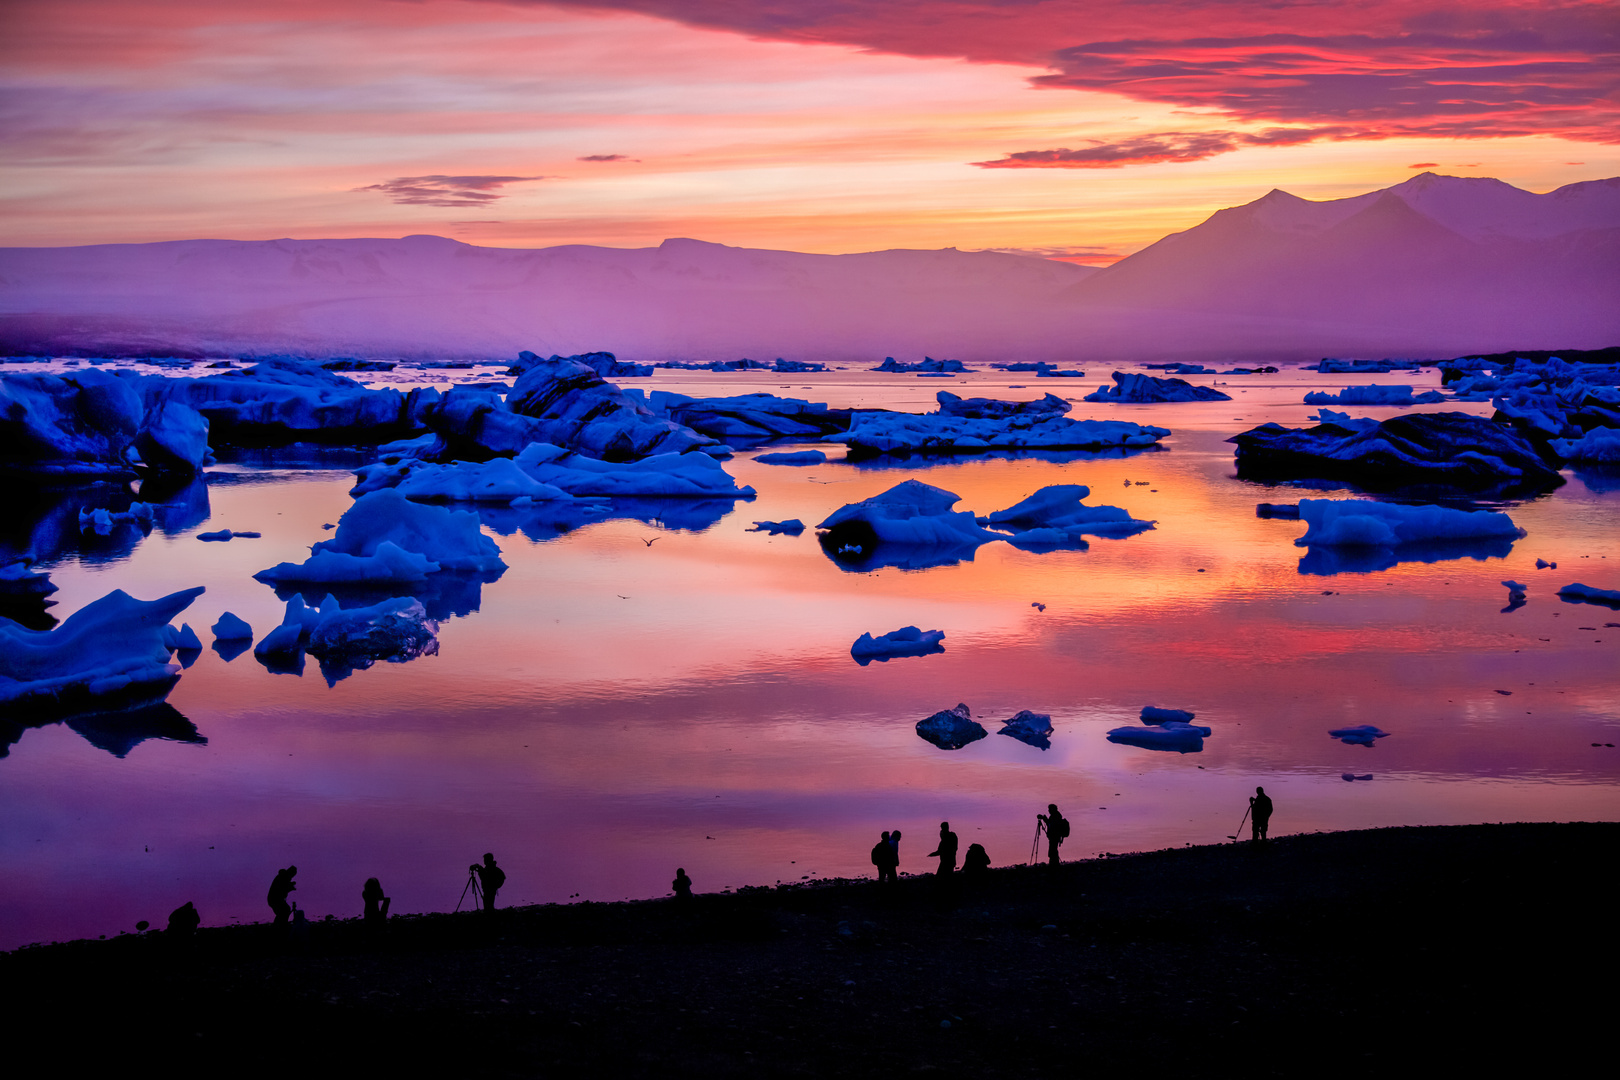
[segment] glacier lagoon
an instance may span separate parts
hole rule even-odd
[[[941,819],[1001,865],[1027,858],[1036,812],[1055,801],[1074,824],[1065,857],[1219,841],[1234,828],[1256,783],[1276,799],[1276,833],[1406,824],[1615,819],[1620,800],[1620,611],[1558,599],[1568,583],[1620,588],[1620,485],[1583,473],[1544,497],[1498,504],[1527,535],[1495,546],[1337,551],[1295,547],[1305,522],[1256,516],[1256,505],[1348,494],[1335,486],[1239,482],[1227,437],[1265,421],[1305,424],[1304,393],[1391,381],[1390,375],[1346,376],[1287,369],[1275,375],[1191,376],[1234,400],[1147,405],[1078,404],[1072,417],[1132,420],[1173,430],[1158,451],[843,461],[840,446],[779,442],[766,451],[828,449],[829,463],[784,469],[739,452],[725,467],[756,499],[625,503],[628,516],[584,523],[480,510],[508,568],[498,579],[437,599],[439,653],[358,671],[330,686],[312,661],[300,677],[205,648],[159,709],[133,730],[116,716],[11,730],[0,793],[6,878],[0,885],[0,945],[127,931],[192,899],[208,925],[265,919],[264,891],[278,866],[298,864],[299,901],[312,917],[357,915],[361,882],[380,877],[400,913],[453,908],[469,862],[492,850],[509,876],[502,904],[663,896],[678,864],[702,891],[873,872],[865,857],[880,830],[903,829],[902,872],[929,871],[928,839]],[[345,510],[362,452],[295,450],[224,455],[205,487],[165,496],[187,508],[148,536],[129,526],[101,538],[64,528],[48,560],[59,619],[117,587],[145,600],[200,585],[208,590],[180,617],[203,634],[225,610],[246,618],[260,638],[281,620],[284,603],[252,574],[303,557]],[[912,477],[962,496],[958,507],[987,515],[1052,484],[1088,484],[1091,503],[1116,505],[1157,527],[1126,539],[1091,538],[1084,550],[1024,551],[997,541],[956,562],[916,570],[847,568],[827,557],[814,536],[749,532],[755,520],[817,520]],[[851,406],[929,411],[936,390],[1011,400],[1092,391],[1106,372],[1063,383],[987,370],[939,380],[849,370],[810,375],[666,371],[624,384],[709,396],[763,391]],[[963,701],[990,731],[1024,708],[1053,717],[1049,750],[997,734],[945,751],[916,736],[916,721]],[[1139,722],[1143,705],[1191,710],[1212,732],[1195,754],[1110,743],[1108,730]],[[848,654],[854,639],[910,625],[943,629],[945,652],[861,667]],[[9,515],[8,542],[34,546],[60,522],[28,501]],[[452,372],[398,368],[369,385],[425,385]],[[1367,724],[1390,733],[1370,747],[1344,743],[1327,732]],[[1504,611],[1504,578],[1527,584],[1527,604]],[[464,382],[497,377],[505,363],[452,373]],[[207,544],[197,534],[224,529],[263,535]],[[1489,416],[1489,403],[1430,407]],[[1353,413],[1383,419],[1404,410],[1358,406]],[[1409,380],[1420,391],[1439,385],[1429,371]]]

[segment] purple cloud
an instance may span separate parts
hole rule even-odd
[[[1350,127],[1334,126],[1311,128],[1275,128],[1253,133],[1228,131],[1200,132],[1163,132],[1112,142],[1094,142],[1092,146],[1076,149],[1064,148],[1013,153],[999,159],[970,163],[982,168],[1116,168],[1137,164],[1197,161],[1250,146],[1272,146],[1291,145],[1325,139],[1336,140],[1378,137],[1373,133]]]
[[[629,160],[626,155],[618,154],[594,154],[580,157],[576,160],[583,162],[612,162]]]
[[[495,190],[509,183],[542,180],[544,176],[501,176],[475,175],[463,176],[432,175],[413,177],[400,177],[381,183],[353,189],[362,192],[376,191],[385,194],[396,204],[450,207],[474,207],[486,205],[503,197],[505,193]]]

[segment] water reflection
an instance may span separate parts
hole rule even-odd
[[[60,723],[77,733],[92,745],[122,760],[137,745],[151,738],[206,746],[207,740],[179,710],[166,702],[120,712],[99,713],[62,720],[23,720],[14,715],[0,716],[0,757],[8,756],[12,745],[16,744],[27,730]]]
[[[1056,464],[1073,464],[1116,460],[1170,452],[1170,447],[1154,444],[1142,447],[1113,447],[1096,450],[990,450],[975,454],[953,453],[932,454],[917,452],[908,456],[891,454],[857,455],[852,452],[841,461],[834,459],[827,464],[848,464],[862,471],[912,471],[939,466],[958,465],[968,461],[1026,461]]]
[[[334,583],[284,583],[273,586],[275,597],[284,602],[297,598],[307,607],[318,609],[328,595],[334,597],[342,608],[368,607],[393,597],[412,596],[422,601],[428,618],[437,621],[467,616],[479,610],[483,599],[483,586],[498,581],[506,571],[505,566],[487,571],[465,571],[443,570],[429,574],[419,581],[365,585]]]
[[[1330,576],[1346,573],[1366,574],[1390,569],[1403,563],[1435,563],[1464,559],[1479,561],[1505,558],[1511,553],[1515,540],[1509,536],[1488,538],[1407,543],[1392,547],[1321,545],[1311,546],[1298,563],[1298,572],[1305,575]]]

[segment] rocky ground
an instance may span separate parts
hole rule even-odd
[[[1524,824],[1383,830],[1279,838],[1260,850],[1237,844],[1128,855],[1062,866],[996,869],[979,883],[910,877],[886,893],[870,882],[826,882],[677,900],[557,906],[396,919],[377,937],[354,922],[318,923],[300,938],[259,926],[206,929],[178,943],[154,934],[35,947],[0,956],[0,976],[13,1044],[53,1045],[52,1060],[82,1068],[153,1062],[174,1075],[780,1076],[900,1075],[1044,1078],[1118,1069],[1142,1074],[1299,1076],[1585,1068],[1610,1056],[1616,951],[1611,899],[1620,824]]]

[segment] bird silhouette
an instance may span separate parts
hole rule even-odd
[[[645,545],[651,547],[654,542],[662,537],[655,537],[651,539],[642,538]]]

